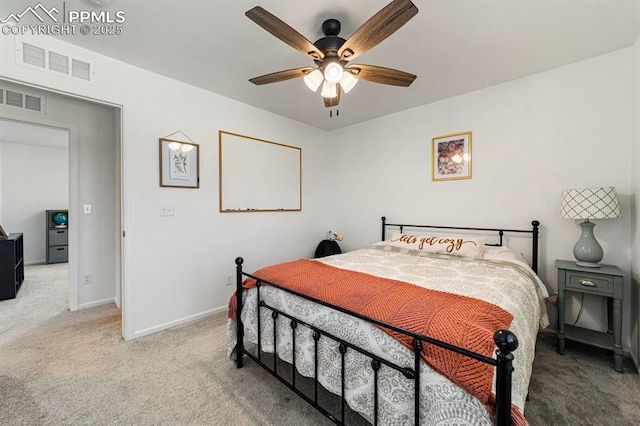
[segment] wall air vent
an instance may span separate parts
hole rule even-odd
[[[31,94],[22,93],[14,90],[9,90],[4,88],[0,88],[0,106],[4,107],[6,106],[13,107],[36,112],[44,112],[45,102],[45,98],[42,96],[38,96]]]
[[[30,66],[65,75],[86,81],[91,81],[92,67],[91,63],[52,51],[30,44],[22,42],[20,47],[17,48],[16,59],[17,64]]]
[[[59,72],[68,75],[69,73],[69,59],[67,56],[63,55],[50,51],[49,54],[49,69],[53,71]]]
[[[6,93],[6,103],[7,105],[16,107],[23,108],[23,94],[21,93],[11,91],[7,90]]]
[[[42,68],[45,68],[45,50],[41,48],[25,43],[23,43],[23,62],[32,65]]]
[[[31,110],[37,111],[41,111],[41,98],[33,96],[27,95],[25,95],[25,108]]]
[[[72,76],[83,79],[89,81],[90,79],[90,64],[76,59],[72,59]]]

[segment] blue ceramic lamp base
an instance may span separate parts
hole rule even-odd
[[[600,267],[599,263],[603,257],[603,250],[602,248],[595,238],[593,231],[595,224],[586,219],[585,221],[581,223],[582,232],[580,237],[573,248],[573,254],[577,261],[576,265],[587,267],[593,267],[595,268]]]

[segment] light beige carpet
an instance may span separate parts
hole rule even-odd
[[[128,342],[120,338],[120,313],[113,304],[71,313],[66,308],[66,287],[62,284],[62,295],[42,297],[44,281],[56,275],[66,281],[63,268],[53,265],[26,268],[27,279],[16,300],[0,302],[0,425],[323,425],[333,424],[248,359],[243,369],[238,370],[226,358],[226,317],[222,313],[176,328]],[[625,374],[614,373],[610,354],[568,342],[566,356],[555,354],[555,336],[543,335],[539,338],[530,391],[531,395],[525,414],[532,425],[636,425],[640,416],[640,380],[629,363],[625,363]],[[39,299],[51,299],[51,306]]]

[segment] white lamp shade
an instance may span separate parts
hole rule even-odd
[[[339,63],[335,62],[329,62],[324,69],[324,77],[326,81],[332,84],[339,83],[343,77],[344,73],[343,67]]]
[[[358,81],[358,79],[353,76],[350,72],[346,71],[345,73],[344,71],[342,78],[340,82],[340,85],[343,90],[345,94],[349,92],[355,86]]]
[[[333,98],[337,97],[337,88],[336,84],[332,84],[328,82],[325,80],[322,87],[321,96],[324,98]]]
[[[576,219],[604,219],[621,217],[621,211],[615,187],[603,187],[599,188],[589,188],[573,189],[563,190],[562,195],[561,214],[563,218]]]
[[[322,72],[316,69],[304,76],[304,81],[308,88],[314,92],[316,92],[322,83],[324,78]]]

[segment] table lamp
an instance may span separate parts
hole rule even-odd
[[[606,219],[622,217],[615,187],[568,189],[562,192],[561,214],[563,218],[576,219],[585,219],[581,224],[581,235],[572,250],[578,266],[593,267],[599,267],[598,263],[603,257],[603,249],[594,237],[593,229],[595,225],[589,219]]]

